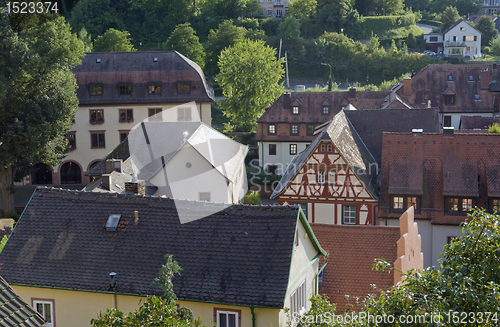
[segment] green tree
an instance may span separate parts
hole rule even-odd
[[[226,20],[220,24],[217,30],[210,30],[206,47],[205,47],[207,56],[205,69],[208,77],[215,76],[219,72],[219,68],[217,64],[219,56],[222,50],[238,42],[243,40],[246,30],[242,27],[235,26],[232,21]]]
[[[66,133],[70,127],[78,106],[76,79],[70,69],[81,63],[80,57],[84,55],[82,42],[78,40],[76,35],[71,33],[71,28],[62,17],[50,14],[14,14],[7,16],[0,11],[0,182],[3,196],[4,214],[9,215],[15,213],[14,206],[13,184],[15,176],[24,177],[29,171],[31,165],[37,162],[44,162],[48,164],[57,164],[64,155],[67,149]],[[0,0],[0,9],[4,7]]]
[[[133,46],[129,37],[130,33],[126,31],[121,31],[111,28],[105,32],[104,35],[97,37],[94,43],[94,52],[106,52],[123,51],[127,52],[136,50]]]
[[[223,89],[223,95],[227,98],[221,103],[225,114],[230,119],[232,126],[242,131],[254,131],[256,127],[256,122],[267,106],[271,105],[284,90],[283,85],[278,83],[284,74],[283,63],[285,59],[277,60],[275,49],[265,45],[263,41],[244,40],[222,51],[219,58],[220,73],[216,76],[216,80]]]
[[[416,38],[412,32],[410,32],[407,37],[406,39],[406,43],[409,48],[415,48],[417,44]]]
[[[482,3],[478,1],[474,0],[432,0],[430,6],[432,11],[438,13],[443,13],[447,7],[451,6],[456,8],[458,12],[460,17],[467,15],[477,14],[481,13],[482,7]]]
[[[93,48],[93,43],[91,37],[91,36],[83,26],[82,28],[78,34],[78,38],[81,42],[82,41],[84,48],[84,52],[92,52]]]
[[[196,33],[189,23],[185,23],[177,26],[163,46],[162,45],[163,50],[175,50],[182,54],[188,58],[195,62],[203,69],[205,64],[205,54],[203,46],[200,44],[199,39],[196,35]]]
[[[495,24],[492,19],[488,16],[482,16],[478,22],[474,27],[482,33],[481,40],[481,46],[488,46],[491,42],[493,40],[497,38],[498,36],[498,31],[495,27]]]
[[[316,0],[293,0],[289,2],[289,7],[287,13],[287,15],[292,15],[297,18],[300,19],[311,18],[316,14],[317,2]]]
[[[70,15],[68,20],[74,31],[81,31],[84,27],[88,33],[95,36],[104,34],[104,32],[110,28],[120,29],[121,30],[125,28],[125,25],[116,9],[112,5],[111,0],[80,0],[71,11]]]
[[[284,18],[278,28],[278,34],[285,42],[294,39],[298,39],[300,36],[300,24],[299,20],[292,16],[287,16],[289,17]]]
[[[243,204],[257,205],[261,205],[262,203],[260,195],[261,194],[257,191],[252,191],[252,192],[245,195],[243,199]]]
[[[350,8],[349,6],[349,2],[345,0],[317,0],[318,4],[317,9],[319,23],[324,27],[325,31],[335,31],[339,32],[344,25],[346,17]]]
[[[459,20],[461,18],[458,11],[456,7],[450,6],[449,6],[445,8],[440,17],[440,19],[442,26],[443,30],[449,27]]]
[[[379,0],[377,6],[377,13],[380,15],[396,15],[400,14],[403,10],[404,6],[404,0]]]
[[[492,40],[490,44],[491,46],[491,52],[493,55],[500,56],[500,38],[495,38],[497,39]]]

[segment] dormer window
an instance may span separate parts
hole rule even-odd
[[[119,95],[122,96],[131,96],[132,94],[132,85],[130,84],[120,84],[119,87]]]
[[[187,82],[180,82],[178,83],[177,84],[177,93],[178,95],[183,94],[190,94],[191,87],[191,83]]]
[[[452,75],[448,75],[448,81],[453,81],[453,76]]]
[[[322,113],[324,115],[328,115],[329,113],[329,107],[327,106],[323,106]]]
[[[480,95],[479,94],[475,94],[475,100],[480,100]]]
[[[460,29],[461,31],[465,31],[466,29],[466,27],[460,27]]]
[[[473,75],[469,75],[469,81],[474,81]]]
[[[157,83],[153,84],[149,84],[148,87],[148,95],[153,96],[157,96],[161,95],[161,83]]]
[[[298,115],[299,113],[299,107],[297,106],[293,106],[292,109],[292,114],[294,115]]]
[[[299,135],[298,126],[299,125],[291,125],[291,135]]]
[[[444,95],[445,105],[455,105],[455,95]]]
[[[269,125],[268,132],[270,134],[274,134],[272,135],[276,134],[276,126],[274,124],[270,124],[272,125]]]
[[[90,92],[90,96],[102,96],[103,91],[103,87],[102,84],[90,84],[89,87]]]

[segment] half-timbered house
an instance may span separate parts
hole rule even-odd
[[[358,225],[373,224],[375,208],[378,202],[378,164],[357,133],[342,109],[332,120],[317,136],[307,148],[293,159],[270,198],[277,198],[280,205],[287,204],[300,204],[306,212],[310,222],[315,223]]]

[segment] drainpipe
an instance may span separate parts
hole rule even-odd
[[[323,271],[328,262],[327,256],[326,258],[325,256],[325,261],[324,265],[323,265],[315,276],[315,295],[319,294],[319,287],[318,278],[319,274]]]
[[[253,327],[257,326],[255,324],[256,317],[255,319],[254,307],[250,307],[250,309],[252,317],[252,327]]]

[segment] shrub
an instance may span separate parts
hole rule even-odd
[[[490,134],[500,134],[500,125],[499,127],[498,123],[493,123],[493,124],[489,126],[489,130],[488,130]]]
[[[256,205],[261,205],[262,203],[260,196],[260,193],[257,191],[253,191],[253,192],[246,194],[243,199],[243,204]]]

